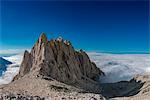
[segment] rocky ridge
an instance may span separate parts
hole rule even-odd
[[[76,87],[82,88],[85,90],[97,92],[100,92],[98,91],[100,90],[96,91],[92,88],[94,87],[98,88],[98,78],[102,75],[104,75],[104,73],[98,68],[94,62],[91,62],[91,61],[88,56],[83,50],[77,51],[72,46],[70,41],[64,40],[61,38],[60,37],[55,40],[53,39],[49,41],[44,33],[42,33],[40,37],[33,47],[30,53],[27,51],[25,51],[24,56],[20,69],[19,74],[13,79],[16,80],[23,77],[27,74],[33,73],[32,78],[33,76],[38,77],[43,77],[52,78],[64,83],[72,85]]]
[[[82,99],[87,100],[91,98],[98,98],[103,100],[104,98],[103,96],[99,94],[94,94],[96,93],[100,93],[99,77],[105,74],[97,67],[95,63],[91,61],[86,53],[82,50],[76,51],[73,47],[70,41],[66,40],[64,40],[60,37],[56,39],[53,39],[49,41],[44,33],[43,32],[31,50],[31,52],[25,51],[24,54],[23,61],[22,61],[18,75],[16,75],[11,83],[6,85],[2,85],[0,88],[0,92],[2,97],[6,99],[14,98],[16,99],[20,98],[20,96],[26,99],[29,99],[24,97],[26,97],[26,96],[33,99],[34,100],[35,97],[39,96],[40,100],[45,99],[49,100],[53,100],[55,98],[58,100],[64,98],[68,99],[69,100],[69,98],[74,98],[75,100]],[[18,93],[20,93],[19,95],[18,97]]]

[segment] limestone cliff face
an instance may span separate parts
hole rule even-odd
[[[43,76],[41,77],[50,77],[64,83],[73,85],[78,87],[82,87],[90,90],[90,86],[94,90],[93,85],[94,87],[97,83],[97,79],[100,78],[98,77],[104,74],[95,64],[93,61],[92,63],[88,56],[83,50],[77,51],[74,49],[70,42],[61,38],[59,38],[55,40],[51,40],[49,41],[44,33],[42,33],[38,40],[35,44],[31,50],[31,52],[25,51],[24,56],[20,69],[19,73],[15,78],[14,80],[18,79],[30,73],[35,73],[33,74],[37,77]]]

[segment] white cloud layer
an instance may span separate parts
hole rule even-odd
[[[150,54],[111,54],[103,53],[89,52],[88,55],[90,56],[91,60],[95,62],[98,67],[106,74],[106,76],[101,78],[101,81],[105,83],[109,83],[121,81],[126,80],[130,80],[134,75],[139,74],[150,74]]]
[[[0,85],[3,84],[7,84],[12,81],[13,78],[16,74],[17,76],[17,74],[19,71],[20,65],[22,60],[23,54],[18,54],[20,55],[15,55],[8,57],[2,57],[5,59],[12,62],[13,64],[8,65],[6,72],[4,72],[2,76],[0,78]]]
[[[126,80],[130,80],[134,75],[139,74],[150,74],[150,54],[112,54],[104,53],[88,52],[89,57],[90,55],[91,60],[95,62],[98,68],[99,67],[106,75],[105,77],[101,77],[101,79],[100,80],[105,83],[109,83],[121,81]],[[19,71],[19,67],[21,63],[23,57],[23,53],[22,53],[18,55],[14,55],[9,57],[2,57],[5,59],[9,61],[13,62],[13,64],[9,65],[6,72],[4,73],[3,74],[1,78],[0,76],[0,84],[5,84],[10,83],[13,78]]]

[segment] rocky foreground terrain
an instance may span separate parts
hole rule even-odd
[[[35,44],[31,50],[31,52],[25,51],[22,63],[18,75],[16,75],[11,83],[4,85],[0,85],[0,100],[57,100],[105,100],[109,99],[116,100],[144,100],[149,100],[150,96],[150,76],[143,76],[139,75],[134,77],[131,81],[123,81],[115,83],[102,83],[99,81],[99,77],[104,77],[105,75],[96,65],[95,63],[91,61],[86,53],[82,50],[76,51],[71,44],[70,41],[65,40],[61,39],[63,38],[53,39],[49,41],[44,33],[42,33],[38,40]]]

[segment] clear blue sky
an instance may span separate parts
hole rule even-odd
[[[148,1],[140,0],[142,1],[113,1],[109,0],[105,1],[77,1],[72,2],[70,1],[63,1],[59,2],[49,1],[16,1],[1,0],[1,4],[0,39],[0,49],[31,48],[36,41],[39,36],[41,32],[45,32],[49,38],[56,37],[60,35],[64,38],[70,40],[76,49],[80,49],[81,48],[88,51],[93,51],[114,52],[150,52],[149,29],[148,20],[149,22],[149,8]],[[53,34],[49,33],[53,32]]]

